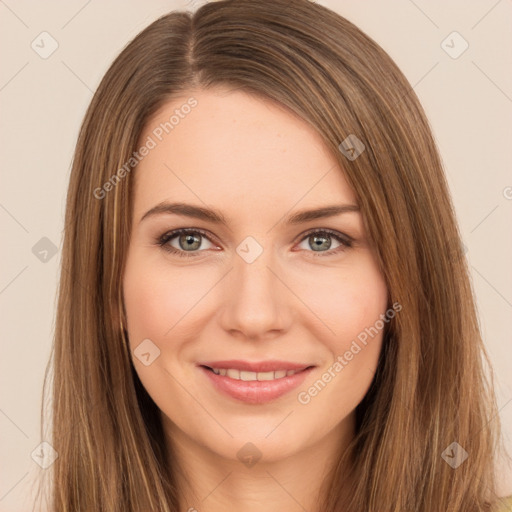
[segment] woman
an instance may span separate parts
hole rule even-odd
[[[152,23],[123,50],[103,79],[87,112],[76,148],[69,190],[54,352],[53,448],[60,454],[53,466],[52,510],[152,511],[289,510],[406,512],[503,510],[506,501],[497,496],[494,472],[501,436],[492,380],[487,380],[481,357],[488,361],[479,330],[467,269],[441,163],[423,111],[411,87],[387,54],[350,22],[322,6],[302,0],[224,1],[205,5],[193,15],[176,11]]]

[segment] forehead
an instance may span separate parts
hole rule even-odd
[[[299,200],[302,207],[312,204],[339,203],[355,203],[355,197],[338,162],[330,153],[315,129],[279,104],[243,92],[217,89],[213,90],[195,90],[165,104],[147,123],[140,139],[141,144],[151,139],[154,146],[140,162],[135,171],[135,207],[138,212],[160,201],[191,199],[211,204],[225,211],[236,204],[239,213],[241,207],[253,212],[266,208],[274,209],[278,206],[289,209]]]

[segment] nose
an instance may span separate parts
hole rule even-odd
[[[225,280],[223,291],[223,299],[219,315],[222,328],[232,335],[252,340],[263,339],[280,336],[289,329],[293,319],[293,293],[283,284],[286,280],[270,248],[264,248],[260,255],[253,261],[236,254],[233,259],[233,268]]]

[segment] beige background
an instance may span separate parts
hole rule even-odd
[[[64,1],[0,0],[0,33],[3,65],[0,70],[1,141],[2,145],[0,211],[3,244],[0,283],[2,326],[0,421],[1,442],[0,510],[12,512],[31,510],[30,488],[39,467],[30,456],[39,444],[41,388],[51,345],[65,198],[71,160],[78,129],[92,95],[106,69],[127,42],[157,17],[173,9],[194,8],[201,1]],[[385,1],[327,0],[319,2],[346,16],[380,44],[403,70],[423,103],[439,145],[454,200],[472,272],[484,337],[497,374],[499,411],[504,424],[507,445],[512,455],[512,240],[511,233],[512,203],[512,122],[512,50],[512,0],[461,0],[453,1],[399,0]],[[467,50],[454,60],[440,45],[455,30],[470,44]],[[49,36],[38,36],[45,30],[58,42],[58,49],[45,60],[31,47],[33,41],[48,50],[51,46]],[[512,468],[502,468],[502,494],[512,494]],[[447,39],[452,53],[461,47],[462,39]],[[57,253],[43,253],[53,244]]]

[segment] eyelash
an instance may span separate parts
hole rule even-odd
[[[199,234],[213,243],[207,233],[200,229],[192,228],[181,228],[165,233],[156,239],[156,243],[166,251],[179,257],[190,258],[196,257],[201,251],[191,251],[191,252],[179,250],[167,244],[171,240],[177,236],[186,233]],[[314,257],[318,257],[331,256],[352,247],[354,240],[348,236],[329,229],[318,229],[316,230],[311,230],[304,234],[299,243],[314,234],[329,235],[341,244],[340,247],[326,251],[305,251],[308,252],[312,252]]]

